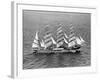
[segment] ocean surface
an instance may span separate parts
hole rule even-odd
[[[86,47],[82,48],[82,49],[80,53],[62,53],[56,54],[58,53],[54,54],[36,54],[32,53],[32,51],[29,53],[25,55],[23,55],[23,69],[32,69],[47,68],[54,68],[69,67],[78,67],[82,66],[80,67],[85,66],[90,66],[91,64],[91,60],[90,47]],[[27,53],[28,52],[26,48],[26,51],[23,52],[25,53],[25,52]]]

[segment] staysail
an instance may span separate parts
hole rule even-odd
[[[85,41],[80,35],[81,44],[83,44]]]
[[[38,32],[37,30],[35,37],[35,39],[34,39],[32,44],[32,48],[39,48],[39,41]]]

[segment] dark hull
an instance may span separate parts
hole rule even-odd
[[[70,50],[64,50],[58,51],[60,50],[56,51],[58,50],[37,50],[33,51],[33,53],[40,54],[50,54],[61,53],[61,54],[64,53],[79,53],[81,51],[78,49],[72,49]]]

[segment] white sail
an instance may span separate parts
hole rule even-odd
[[[35,38],[33,42],[33,43],[38,44],[38,40]]]
[[[64,35],[62,29],[62,27],[59,27],[57,30],[57,47],[61,47],[59,46],[63,45],[64,41],[63,37]]]
[[[63,45],[63,42],[59,42],[58,44],[57,42],[57,47],[61,47],[59,46]]]
[[[38,36],[38,32],[36,32],[35,38],[32,44],[32,48],[38,48],[39,47],[39,43],[38,40],[39,40]]]
[[[52,45],[52,41],[49,42],[45,44],[45,49]]]
[[[68,47],[72,47],[76,45],[76,38],[73,28],[75,27],[71,26],[70,29],[70,33],[69,38],[68,42],[69,40]]]
[[[76,37],[74,36],[70,38],[69,37],[69,42],[76,39]]]
[[[75,35],[74,33],[73,33],[69,35],[69,38]]]
[[[60,30],[56,33],[59,34],[64,31]]]
[[[68,44],[68,41],[64,38],[65,43]]]
[[[38,48],[39,47],[38,44],[32,43],[32,48]]]
[[[44,39],[45,49],[46,49],[52,45],[53,43],[51,38],[52,34],[48,31],[47,30],[45,37],[44,35]]]
[[[51,37],[53,44],[57,44],[53,37]]]
[[[74,27],[72,26],[71,25],[70,30],[73,30]]]
[[[80,45],[82,44],[80,39],[77,37],[76,38],[76,43]]]
[[[76,44],[75,41],[71,41],[73,42],[68,43],[68,47],[72,47]]]
[[[58,38],[57,41],[58,43],[62,41],[63,41],[64,38],[62,37],[60,38]]]
[[[38,35],[38,30],[36,33],[35,39],[38,40],[39,40]]]
[[[62,27],[60,27],[56,30],[58,31],[62,29]]]
[[[82,40],[84,39],[80,36],[81,43],[82,45],[85,41],[86,40]]]
[[[49,33],[49,34],[44,36],[45,39],[51,36],[51,33]]]
[[[46,43],[52,40],[51,39],[50,37],[48,38],[47,38],[43,41]]]
[[[43,40],[42,39],[41,46],[41,47],[45,47],[45,44]]]
[[[64,33],[65,38],[67,38],[69,37],[65,34],[67,33]]]

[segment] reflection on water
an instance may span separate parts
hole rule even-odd
[[[35,54],[33,53],[25,55],[24,55],[23,59],[24,57],[23,62],[23,68],[26,69],[30,69],[45,68],[50,68],[65,67],[73,67],[86,66],[90,66],[90,60],[91,62],[90,57],[90,50],[89,49],[85,49],[85,50],[79,53],[66,53],[62,54],[64,53],[54,54]]]

